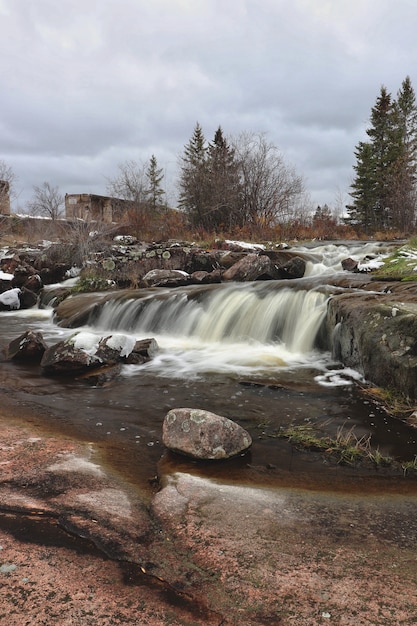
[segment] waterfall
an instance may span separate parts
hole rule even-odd
[[[140,336],[157,335],[193,338],[203,343],[246,344],[250,343],[283,345],[289,353],[305,353],[313,351],[317,334],[326,313],[327,296],[319,291],[278,287],[272,282],[262,283],[221,285],[205,290],[177,290],[144,298],[112,299],[98,306],[90,316],[89,325],[101,330],[123,331]]]

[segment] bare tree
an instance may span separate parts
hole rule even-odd
[[[243,133],[234,140],[236,158],[240,165],[241,183],[243,188],[241,209],[245,217],[245,221],[268,227],[272,226],[277,223],[299,218],[301,213],[304,217],[305,203],[305,191],[303,177],[298,175],[294,168],[285,162],[283,156],[275,145],[268,143],[263,134]]]
[[[107,182],[107,193],[111,196],[121,199],[130,201],[136,205],[139,210],[146,201],[148,185],[146,175],[146,166],[134,160],[128,160],[118,166],[119,174],[114,178],[109,178]]]
[[[64,201],[64,197],[60,192],[58,187],[51,186],[48,182],[44,182],[41,186],[33,186],[34,192],[33,199],[28,204],[29,211],[34,215],[46,216],[54,220],[60,217],[63,213]]]

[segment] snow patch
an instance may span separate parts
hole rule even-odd
[[[0,280],[12,280],[14,277],[14,275],[10,273],[5,273],[7,272],[0,271]]]
[[[134,336],[121,334],[114,334],[107,340],[106,345],[110,348],[120,351],[120,357],[127,357],[132,352],[134,348],[136,343],[136,339]]]
[[[256,249],[263,250],[265,249],[265,245],[261,244],[256,244],[240,241],[230,240],[226,240],[225,243],[233,245],[237,245],[243,249]]]
[[[97,335],[84,331],[82,331],[73,336],[68,339],[68,342],[73,344],[74,348],[82,350],[91,356],[95,355],[97,351],[99,345],[100,339]]]
[[[11,309],[15,310],[20,309],[20,302],[19,295],[22,291],[18,288],[14,288],[3,292],[0,296],[0,304],[7,306]]]

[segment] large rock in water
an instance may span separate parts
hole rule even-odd
[[[87,332],[79,332],[47,349],[42,357],[41,366],[46,373],[53,374],[79,374],[96,368],[114,365],[131,353],[135,346],[135,338],[127,335],[117,334],[102,338]]]
[[[251,446],[252,440],[248,432],[236,423],[229,419],[204,410],[188,408],[177,408],[169,411],[165,417],[163,424],[163,443],[169,449],[175,452],[198,459],[213,460],[226,459],[237,455]]]
[[[30,330],[27,330],[24,334],[11,341],[6,350],[6,358],[14,360],[23,361],[40,362],[47,347],[45,342],[41,333]]]
[[[254,253],[252,254],[247,254],[223,273],[223,280],[228,281],[249,281],[275,279],[279,278],[279,273],[277,267],[267,255],[259,255]]]

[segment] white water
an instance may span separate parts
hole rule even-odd
[[[364,244],[346,245],[326,244],[312,248],[308,248],[301,246],[296,249],[301,253],[317,255],[317,262],[308,261],[306,269],[305,276],[316,276],[320,275],[324,276],[343,271],[341,263],[344,259],[351,258],[362,262],[365,257],[370,256],[370,257],[382,255],[383,256],[386,250],[387,246],[378,242],[369,242]]]
[[[231,375],[258,374],[271,374],[283,368],[313,366],[324,359],[315,349],[315,338],[326,313],[327,296],[320,292],[285,288],[275,289],[273,283],[254,283],[242,285],[226,285],[199,293],[198,298],[193,296],[192,290],[176,291],[169,296],[142,299],[112,300],[104,304],[91,322],[96,332],[125,331],[139,338],[153,336],[162,350],[146,368],[167,376],[188,377],[206,373],[225,373]]]
[[[123,331],[136,339],[155,337],[161,350],[150,363],[143,366],[130,366],[125,368],[125,375],[134,375],[140,370],[150,370],[157,375],[187,379],[208,374],[233,376],[266,376],[277,379],[283,371],[294,371],[307,368],[316,370],[316,382],[325,386],[347,384],[352,377],[351,372],[333,371],[330,355],[316,349],[316,336],[325,317],[328,297],[320,291],[303,288],[308,281],[272,281],[249,283],[226,283],[205,288],[199,287],[153,292],[146,297],[121,300],[118,296],[102,305],[97,297],[98,312],[85,329],[100,335]],[[354,246],[328,244],[309,248],[299,247],[299,251],[313,255],[318,260],[308,263],[307,276],[322,276],[325,285],[327,275],[341,271],[341,260],[348,257],[362,261],[366,255],[384,254],[387,249],[376,242]],[[75,330],[63,329],[51,323],[51,310],[31,310],[19,312],[19,316],[25,316],[30,326],[41,326],[45,337],[51,343],[69,336]],[[4,316],[17,314],[13,312]]]

